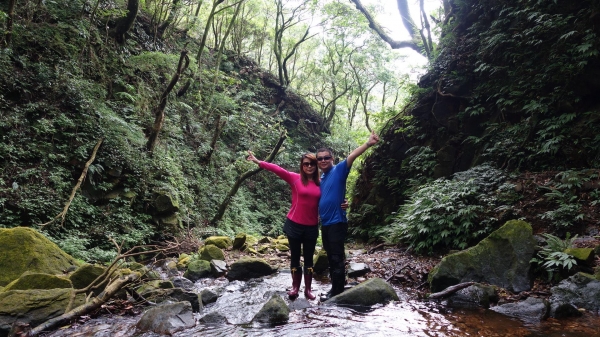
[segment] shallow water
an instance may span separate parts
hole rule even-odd
[[[212,324],[198,323],[194,328],[179,332],[173,335],[178,337],[189,336],[306,336],[310,335],[325,336],[509,336],[591,337],[600,335],[600,316],[591,314],[587,314],[580,318],[565,320],[556,320],[550,319],[540,323],[527,323],[487,310],[450,309],[435,303],[411,300],[409,295],[400,289],[396,289],[401,301],[373,307],[367,310],[321,305],[317,300],[308,302],[302,296],[294,301],[288,301],[285,291],[291,278],[289,273],[282,272],[263,279],[257,279],[246,282],[237,281],[229,282],[224,279],[206,279],[198,281],[195,285],[195,291],[200,291],[205,288],[211,288],[222,292],[217,302],[207,305],[201,313],[196,315],[198,319],[211,312],[218,312],[227,318],[227,323]],[[135,326],[140,317],[126,317],[114,316],[92,319],[83,324],[62,329],[49,335],[53,337],[127,337],[131,336],[148,337],[162,336],[154,333],[136,333]],[[274,293],[281,295],[292,308],[309,306],[291,311],[289,323],[277,326],[270,326],[253,323],[252,318]],[[327,291],[329,285],[316,280],[313,282],[316,294]]]

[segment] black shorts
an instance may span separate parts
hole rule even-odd
[[[319,233],[317,224],[313,226],[307,225],[302,225],[294,222],[288,218],[286,219],[283,230],[287,237],[298,240],[312,240],[316,241],[318,237]]]

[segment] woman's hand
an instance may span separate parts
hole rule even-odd
[[[258,165],[260,162],[253,154],[249,149],[248,151],[247,151],[249,155],[246,159],[246,160],[251,161]]]

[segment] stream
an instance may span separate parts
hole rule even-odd
[[[210,312],[218,312],[227,318],[227,323],[209,324],[199,322],[195,327],[172,335],[177,337],[188,336],[309,336],[484,336],[538,336],[587,337],[600,336],[600,316],[587,313],[578,318],[558,320],[550,319],[540,322],[525,322],[484,309],[454,309],[445,307],[439,303],[416,300],[404,290],[396,288],[400,301],[365,309],[338,307],[319,304],[318,299],[308,302],[302,295],[294,301],[288,300],[285,290],[291,278],[288,270],[260,279],[230,282],[223,278],[198,280],[194,286],[195,293],[207,288],[221,293],[217,302],[206,305],[200,314],[195,314],[197,320]],[[112,315],[91,319],[82,324],[66,327],[47,335],[53,337],[156,337],[164,335],[149,332],[141,333],[134,328],[140,316],[122,316]],[[254,316],[274,293],[280,294],[291,307],[290,318],[287,324],[272,326],[251,322]],[[318,294],[329,290],[329,284],[315,279],[313,293]]]

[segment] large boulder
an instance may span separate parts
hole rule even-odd
[[[72,266],[79,265],[77,261],[63,251],[55,244],[38,232],[30,228],[22,227],[17,227],[10,229],[0,228],[0,286],[5,286],[9,283],[18,278],[26,271],[50,274],[61,274]]]
[[[210,261],[215,260],[225,260],[225,258],[224,254],[221,249],[214,245],[209,244],[204,246],[199,250],[200,258],[202,260]]]
[[[30,327],[34,327],[50,319],[63,314],[68,303],[73,289],[59,288],[54,289],[11,290],[0,293],[0,336],[7,336],[15,320],[20,323],[29,324]],[[84,294],[76,297],[73,307],[79,306],[84,303],[85,299]]]
[[[556,286],[551,288],[552,294],[550,298],[550,303],[568,303],[574,305],[578,308],[583,308],[588,310],[597,312],[600,311],[600,280],[597,280],[594,276],[583,273],[578,273],[562,281]]]
[[[69,277],[75,289],[81,289],[85,288],[101,275],[103,274],[106,268],[98,265],[84,264],[72,273]]]
[[[289,315],[290,311],[287,305],[283,299],[278,295],[274,294],[270,299],[260,310],[254,317],[253,320],[262,323],[276,324],[281,323],[286,323],[289,319]]]
[[[205,245],[212,245],[217,246],[217,247],[222,249],[226,249],[232,246],[232,241],[229,237],[225,236],[211,236],[205,240]]]
[[[517,293],[531,289],[530,268],[530,260],[534,256],[536,244],[532,234],[532,228],[528,223],[518,220],[511,220],[490,235],[475,246],[463,251],[446,256],[429,274],[429,280],[432,292],[437,292],[456,284],[469,281],[493,284]]]
[[[9,284],[1,291],[19,290],[42,289],[71,288],[73,288],[73,284],[68,278],[49,274],[39,273],[34,273],[26,272],[20,277]]]
[[[394,289],[386,282],[382,279],[378,278],[373,278],[335,296],[324,302],[326,304],[332,304],[348,306],[357,306],[368,307],[376,304],[385,303],[393,300],[398,301],[399,299]]]
[[[196,324],[192,311],[192,305],[188,302],[184,301],[173,303],[160,305],[152,308],[145,312],[137,323],[137,328],[142,331],[151,331],[160,334],[167,335],[171,335],[177,332],[194,327]]]
[[[272,274],[278,269],[272,267],[263,259],[259,258],[247,257],[243,257],[231,265],[227,277],[231,280],[248,280],[246,279],[261,277]]]

